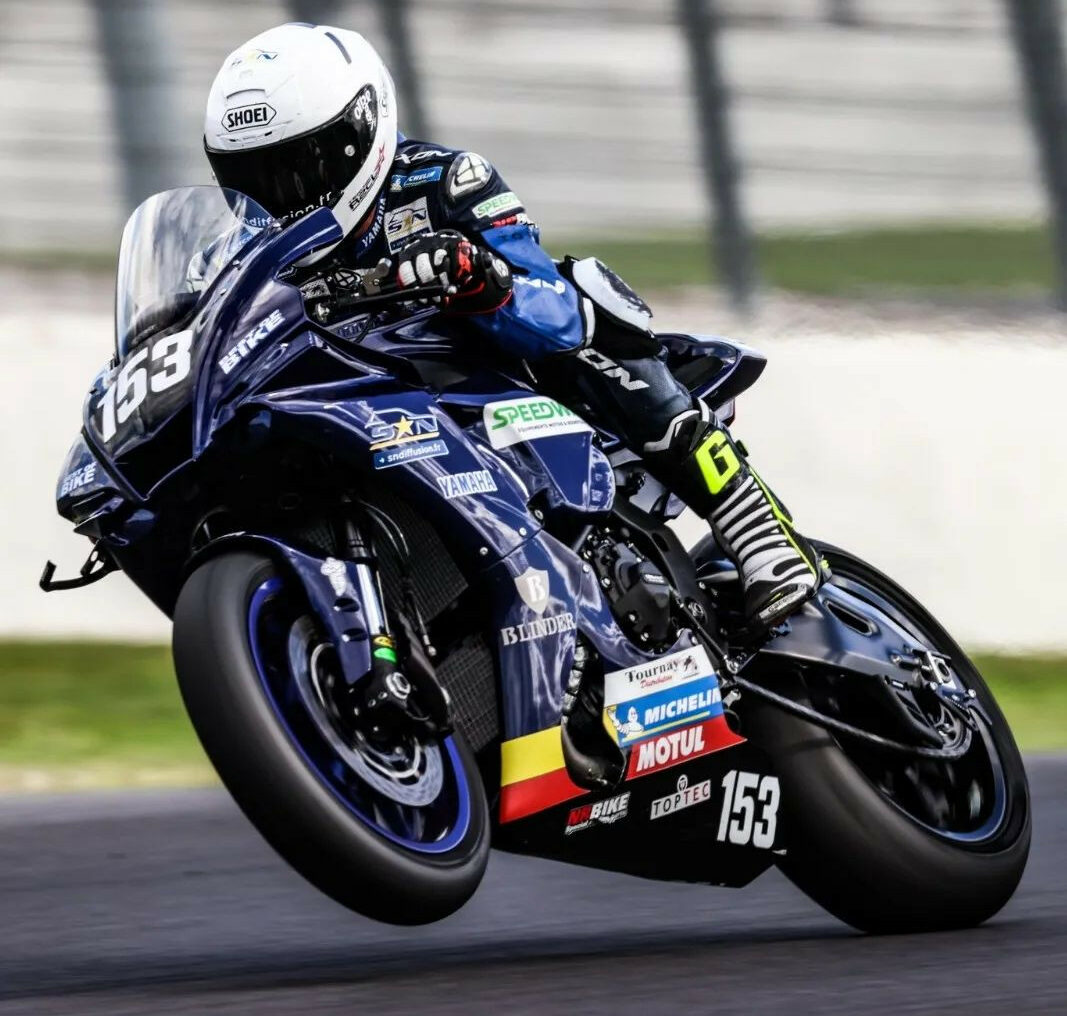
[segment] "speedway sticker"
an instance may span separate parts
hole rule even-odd
[[[522,203],[514,192],[508,191],[489,198],[475,205],[471,210],[474,215],[479,218],[491,218],[502,213],[521,208]]]
[[[605,712],[609,725],[615,731],[618,744],[623,747],[673,728],[722,715],[721,692],[715,677],[706,677],[686,682],[681,688],[669,688],[631,701],[607,706]]]
[[[630,796],[629,791],[607,800],[589,803],[570,810],[564,832],[568,836],[598,825],[611,825],[627,816]]]
[[[495,449],[502,449],[521,442],[565,434],[590,432],[592,428],[566,407],[552,399],[540,396],[533,396],[516,399],[489,403],[483,408],[483,421],[491,446]]]
[[[714,678],[715,672],[705,649],[701,646],[695,646],[657,659],[605,675],[605,705],[614,705],[630,701],[652,693],[676,688],[688,682],[704,677]]]
[[[696,805],[710,802],[712,798],[710,779],[690,786],[688,778],[684,773],[678,776],[676,792],[661,798],[655,799],[651,802],[650,820],[655,820]]]

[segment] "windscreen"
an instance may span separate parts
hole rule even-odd
[[[146,338],[179,323],[190,315],[201,294],[245,246],[271,221],[271,217],[260,205],[240,193],[212,186],[196,186],[167,191],[151,196],[132,213],[124,229],[120,248],[116,296],[116,346],[119,360]]]

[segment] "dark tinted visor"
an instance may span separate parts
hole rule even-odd
[[[278,218],[298,216],[321,206],[331,207],[337,203],[343,191],[369,160],[378,122],[378,105],[375,89],[370,84],[361,90],[351,104],[334,120],[315,130],[274,145],[234,151],[215,151],[205,147],[207,156],[220,186],[238,191],[253,199]]]

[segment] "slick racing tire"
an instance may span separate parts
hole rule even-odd
[[[436,921],[458,910],[479,887],[489,856],[489,823],[485,795],[472,752],[458,731],[435,746],[442,813],[416,814],[377,794],[359,775],[315,741],[314,724],[291,711],[297,697],[287,692],[283,645],[293,645],[293,635],[271,648],[270,631],[302,633],[312,627],[297,579],[258,553],[241,550],[223,553],[198,566],[183,586],[174,615],[173,654],[183,701],[205,751],[237,804],[274,849],[309,882],[344,906],[379,921],[407,925]],[[425,832],[426,840],[417,840],[413,831]],[[275,661],[262,661],[273,651]],[[423,757],[435,752],[431,744]]]
[[[773,756],[780,776],[782,817],[787,823],[787,849],[778,866],[799,888],[834,915],[857,929],[874,933],[918,932],[975,926],[998,912],[1012,896],[1024,871],[1031,839],[1031,809],[1024,767],[1007,722],[974,665],[936,620],[901,587],[861,560],[829,545],[816,545],[833,570],[833,582],[880,607],[951,660],[956,676],[973,691],[988,720],[961,763],[933,763],[870,751],[853,739],[838,739],[822,728],[767,703],[746,702],[745,732]],[[957,831],[947,819],[939,827],[928,816],[952,814],[952,800],[937,801],[938,794],[970,795],[975,818]],[[775,689],[808,700],[803,678],[781,675]],[[988,758],[969,759],[974,752],[985,752]]]

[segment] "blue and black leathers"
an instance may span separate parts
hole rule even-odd
[[[746,615],[761,625],[773,625],[812,594],[821,576],[814,554],[707,407],[693,399],[658,356],[660,346],[649,327],[650,310],[618,277],[596,261],[555,263],[540,246],[538,229],[499,173],[479,156],[423,142],[401,139],[386,187],[362,235],[352,235],[333,251],[324,270],[371,268],[384,256],[396,260],[409,244],[451,230],[502,259],[510,269],[511,286],[488,304],[468,301],[470,327],[501,350],[526,361],[542,388],[562,401],[579,401],[645,458],[648,467],[712,524],[724,547],[737,564],[744,583]],[[447,306],[451,313],[464,313],[464,299],[457,298]]]
[[[582,399],[601,411],[607,423],[637,449],[662,436],[672,418],[692,407],[691,397],[659,360],[651,359],[660,347],[646,330],[621,327],[600,315],[572,282],[564,264],[563,271],[540,246],[540,233],[521,202],[496,170],[477,156],[425,142],[402,139],[385,188],[366,231],[345,240],[318,269],[370,268],[385,256],[395,260],[412,240],[445,230],[455,230],[502,258],[511,269],[512,287],[506,302],[489,312],[466,314],[470,327],[506,353],[527,360],[546,388],[564,398],[561,381],[580,383]],[[621,358],[642,375],[643,383],[628,390],[576,354],[587,348],[599,350],[599,355]],[[472,169],[467,180],[454,184],[456,167]],[[450,308],[457,314],[464,313],[461,299]]]
[[[387,185],[380,197],[368,229],[361,236],[352,235],[334,251],[331,261],[348,268],[371,267],[383,257],[395,258],[412,239],[443,230],[455,230],[492,250],[510,265],[515,279],[511,298],[495,312],[470,316],[472,325],[499,347],[512,355],[533,360],[579,348],[585,337],[577,292],[566,282],[539,243],[539,231],[521,203],[496,170],[474,155],[424,142],[401,139]],[[458,160],[475,158],[470,181],[450,185],[450,173]]]

